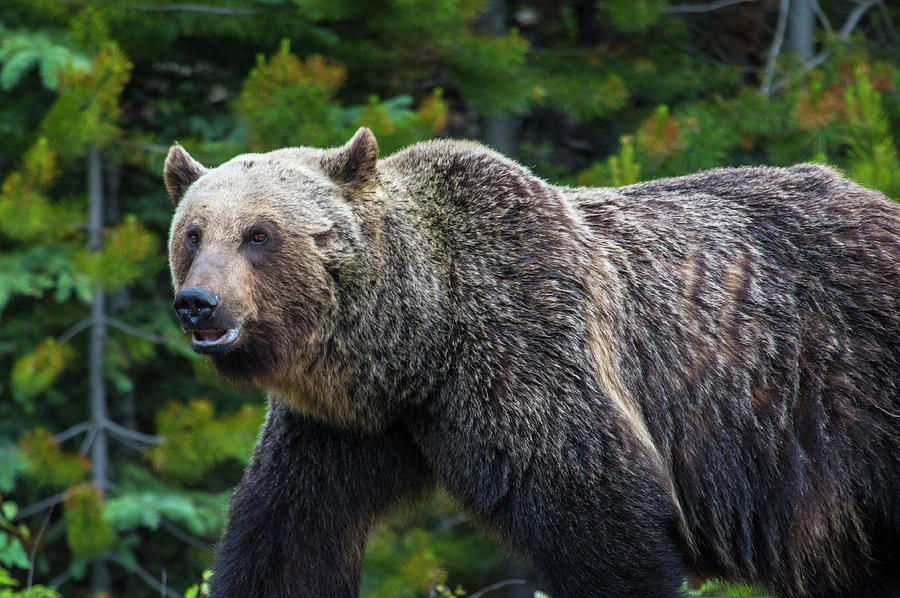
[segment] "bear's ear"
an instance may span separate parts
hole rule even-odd
[[[358,129],[353,138],[340,148],[333,150],[326,151],[321,160],[321,165],[324,171],[331,179],[352,191],[361,189],[376,179],[377,175],[378,145],[375,137],[370,129],[363,127]]]
[[[165,185],[173,205],[177,206],[189,186],[203,175],[208,170],[191,157],[180,144],[175,144],[170,148],[165,162],[164,173]]]

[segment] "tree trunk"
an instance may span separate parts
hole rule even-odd
[[[801,63],[811,58],[815,53],[814,37],[816,18],[811,0],[791,0],[789,18],[788,46],[795,56]]]
[[[98,287],[94,293],[91,311],[92,321],[89,344],[89,396],[90,418],[95,434],[90,453],[92,464],[93,482],[98,490],[105,491],[108,485],[107,475],[109,458],[105,423],[107,419],[107,405],[104,375],[104,353],[106,341],[106,298],[102,288]],[[102,235],[104,219],[102,155],[98,147],[91,147],[88,156],[88,192],[90,204],[88,230],[88,251],[99,251],[102,247]],[[98,560],[91,563],[92,591],[105,593],[110,590],[110,578],[108,566],[105,560]]]
[[[516,148],[516,120],[514,116],[508,115],[483,115],[482,120],[482,138],[487,145],[500,152],[509,155],[514,153]],[[504,36],[508,29],[508,9],[507,0],[488,0],[486,4],[486,11],[482,19],[481,24],[485,32],[498,36]]]

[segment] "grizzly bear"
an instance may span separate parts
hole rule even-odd
[[[176,311],[196,351],[207,354],[222,377],[267,389],[270,409],[251,462],[231,502],[229,523],[214,563],[212,598],[349,597],[359,593],[361,558],[371,524],[393,506],[441,485],[481,522],[530,558],[541,584],[554,597],[673,597],[688,574],[752,582],[783,598],[900,597],[900,206],[820,165],[720,169],[618,188],[569,188],[550,185],[514,162],[473,142],[422,142],[380,161],[374,134],[362,128],[345,146],[333,149],[295,148],[241,156],[208,170],[177,145],[170,149],[163,176],[175,209],[169,242]]]

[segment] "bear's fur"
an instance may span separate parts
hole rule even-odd
[[[168,156],[164,178],[176,208],[170,238],[171,267],[183,322],[223,376],[269,390],[270,411],[245,478],[236,491],[211,582],[212,597],[357,596],[361,555],[372,522],[393,505],[441,484],[482,522],[530,557],[543,585],[553,597],[673,597],[687,573],[755,582],[784,597],[900,597],[900,206],[822,166],[722,169],[615,189],[553,187],[504,157],[472,142],[422,142],[381,161],[373,134],[362,128],[344,148],[298,148],[241,156],[208,171],[177,145]],[[198,287],[217,299],[205,311],[185,312]]]

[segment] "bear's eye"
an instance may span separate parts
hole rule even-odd
[[[268,240],[268,236],[265,232],[261,231],[256,231],[251,234],[250,239],[251,244],[260,244],[264,243]]]
[[[200,240],[200,234],[196,231],[190,231],[187,235],[187,241],[190,246],[195,246],[199,244]]]

